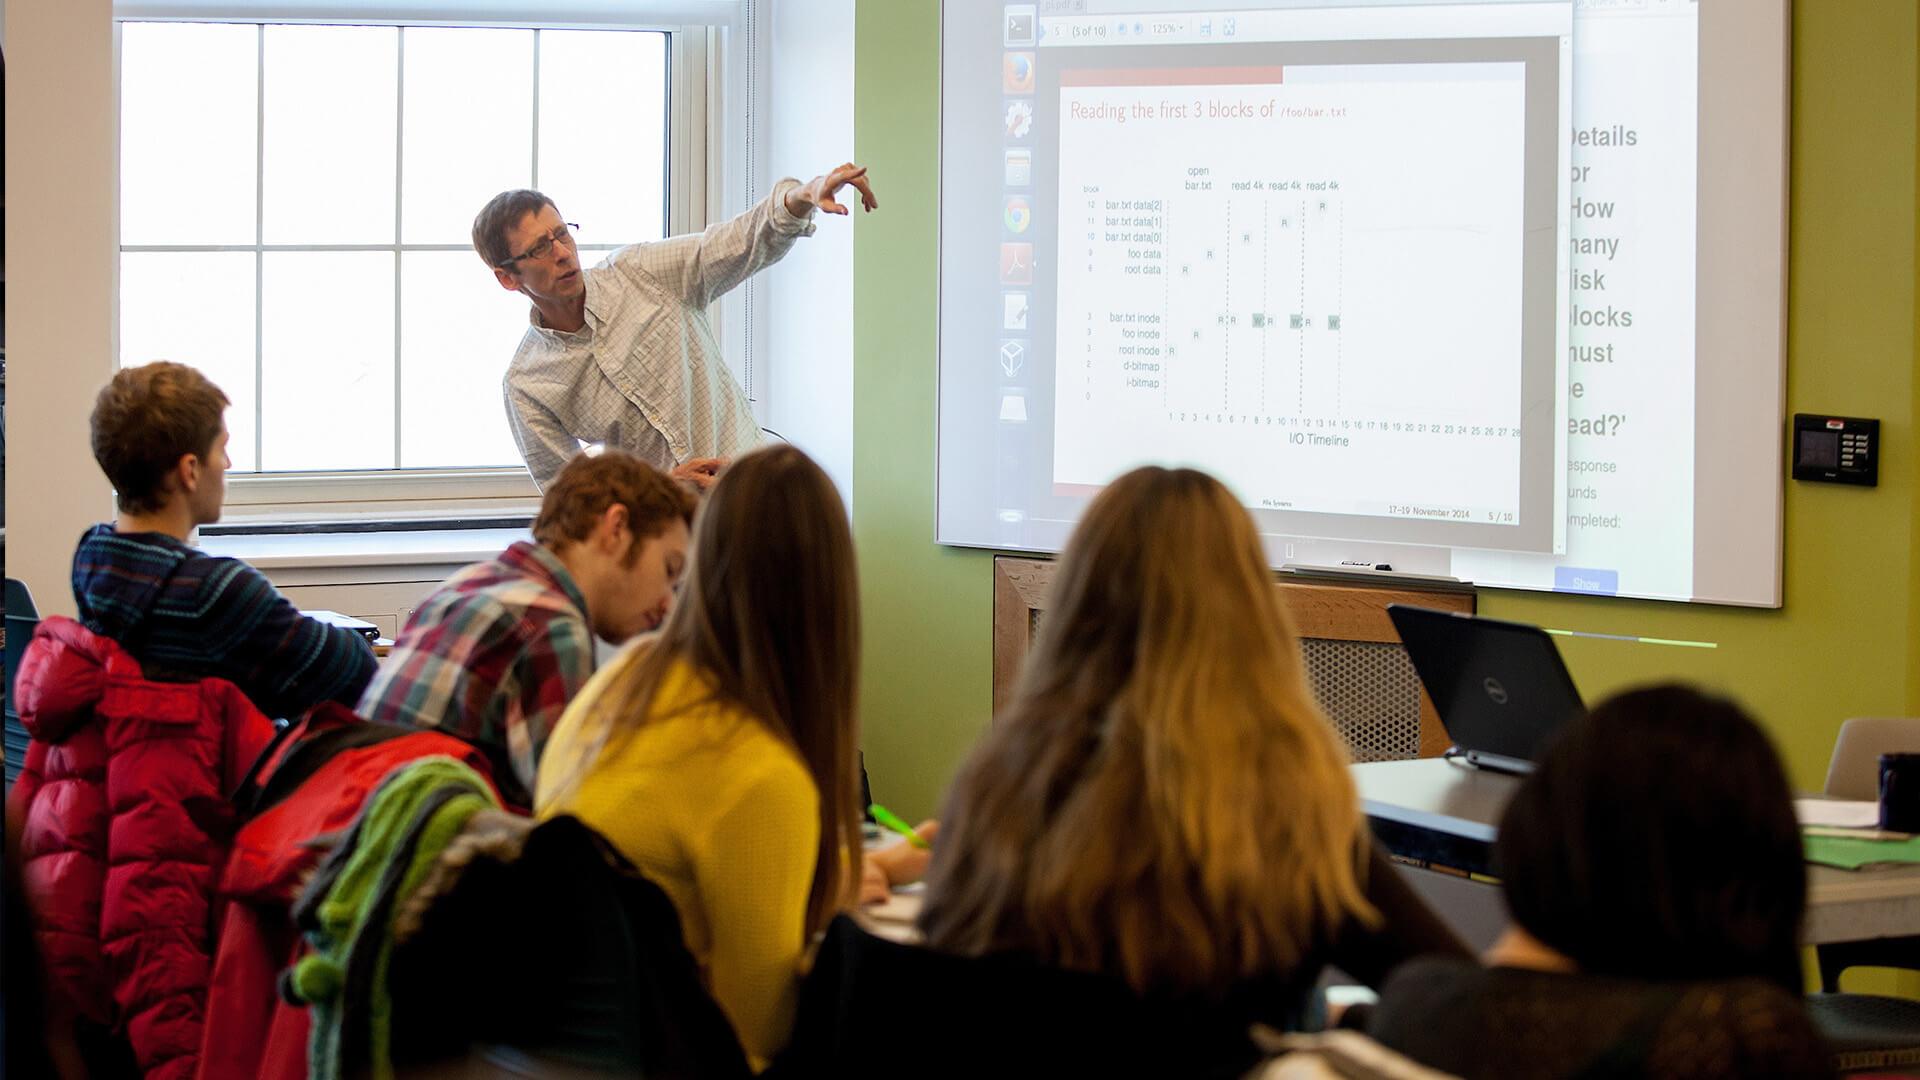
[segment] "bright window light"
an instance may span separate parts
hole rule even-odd
[[[233,23],[121,23],[121,365],[169,358],[201,368],[226,392],[235,470],[269,473],[510,468],[520,465],[502,404],[501,379],[527,323],[527,301],[503,290],[470,249],[471,221],[489,197],[510,187],[539,186],[581,225],[589,265],[617,246],[666,235],[669,34],[660,32]]]

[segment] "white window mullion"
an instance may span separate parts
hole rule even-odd
[[[254,445],[253,463],[255,471],[262,471],[264,459],[264,437],[265,425],[262,421],[264,406],[264,192],[266,132],[265,118],[266,90],[265,23],[258,27],[256,41],[258,72],[256,99],[257,119],[256,142],[255,292],[254,319],[255,359],[254,396]]]
[[[669,122],[667,235],[677,235],[700,230],[717,216],[709,212],[709,178],[718,162],[710,158],[711,149],[721,141],[709,138],[712,127],[718,120],[708,88],[713,69],[708,57],[718,33],[703,26],[679,30],[670,37],[668,102]]]
[[[532,103],[531,145],[530,150],[532,161],[529,188],[539,191],[540,138],[541,101],[540,97],[541,31],[536,29],[532,32],[533,54],[531,87]]]
[[[404,187],[405,163],[405,61],[406,27],[397,30],[396,55],[394,257],[393,381],[394,385],[393,442],[395,469],[404,469],[403,436],[404,381],[402,375],[403,354],[402,350],[404,309],[403,305]]]
[[[762,126],[767,115],[771,24],[769,7],[760,0],[742,0],[741,14],[731,26],[711,33],[707,90],[714,115],[707,129],[716,136],[708,146],[707,171],[713,182],[706,201],[710,220],[722,220],[749,209],[768,193],[770,160]],[[758,423],[766,424],[768,408],[766,381],[757,359],[765,350],[764,283],[758,274],[716,304],[714,314],[729,365],[743,384]]]

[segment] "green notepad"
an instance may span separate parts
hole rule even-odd
[[[1920,836],[1905,840],[1872,840],[1836,837],[1802,835],[1806,859],[1811,862],[1847,870],[1856,870],[1879,865],[1920,864]]]

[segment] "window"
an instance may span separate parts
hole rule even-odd
[[[120,362],[176,359],[204,369],[230,396],[231,457],[241,474],[362,473],[367,480],[403,481],[431,470],[488,470],[530,490],[505,418],[500,380],[526,325],[527,303],[500,288],[469,246],[471,219],[492,194],[513,187],[539,187],[580,227],[582,260],[590,264],[618,245],[662,237],[668,227],[669,34],[665,32],[181,22],[121,23],[121,219]]]

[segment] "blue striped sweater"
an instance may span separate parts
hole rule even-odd
[[[150,678],[223,678],[236,684],[267,716],[294,717],[321,701],[334,700],[353,706],[376,668],[370,645],[356,633],[302,616],[262,574],[241,560],[210,556],[168,535],[156,533],[117,534],[111,524],[101,524],[83,534],[73,562],[72,584],[81,622],[91,631],[113,639],[140,660]]]

